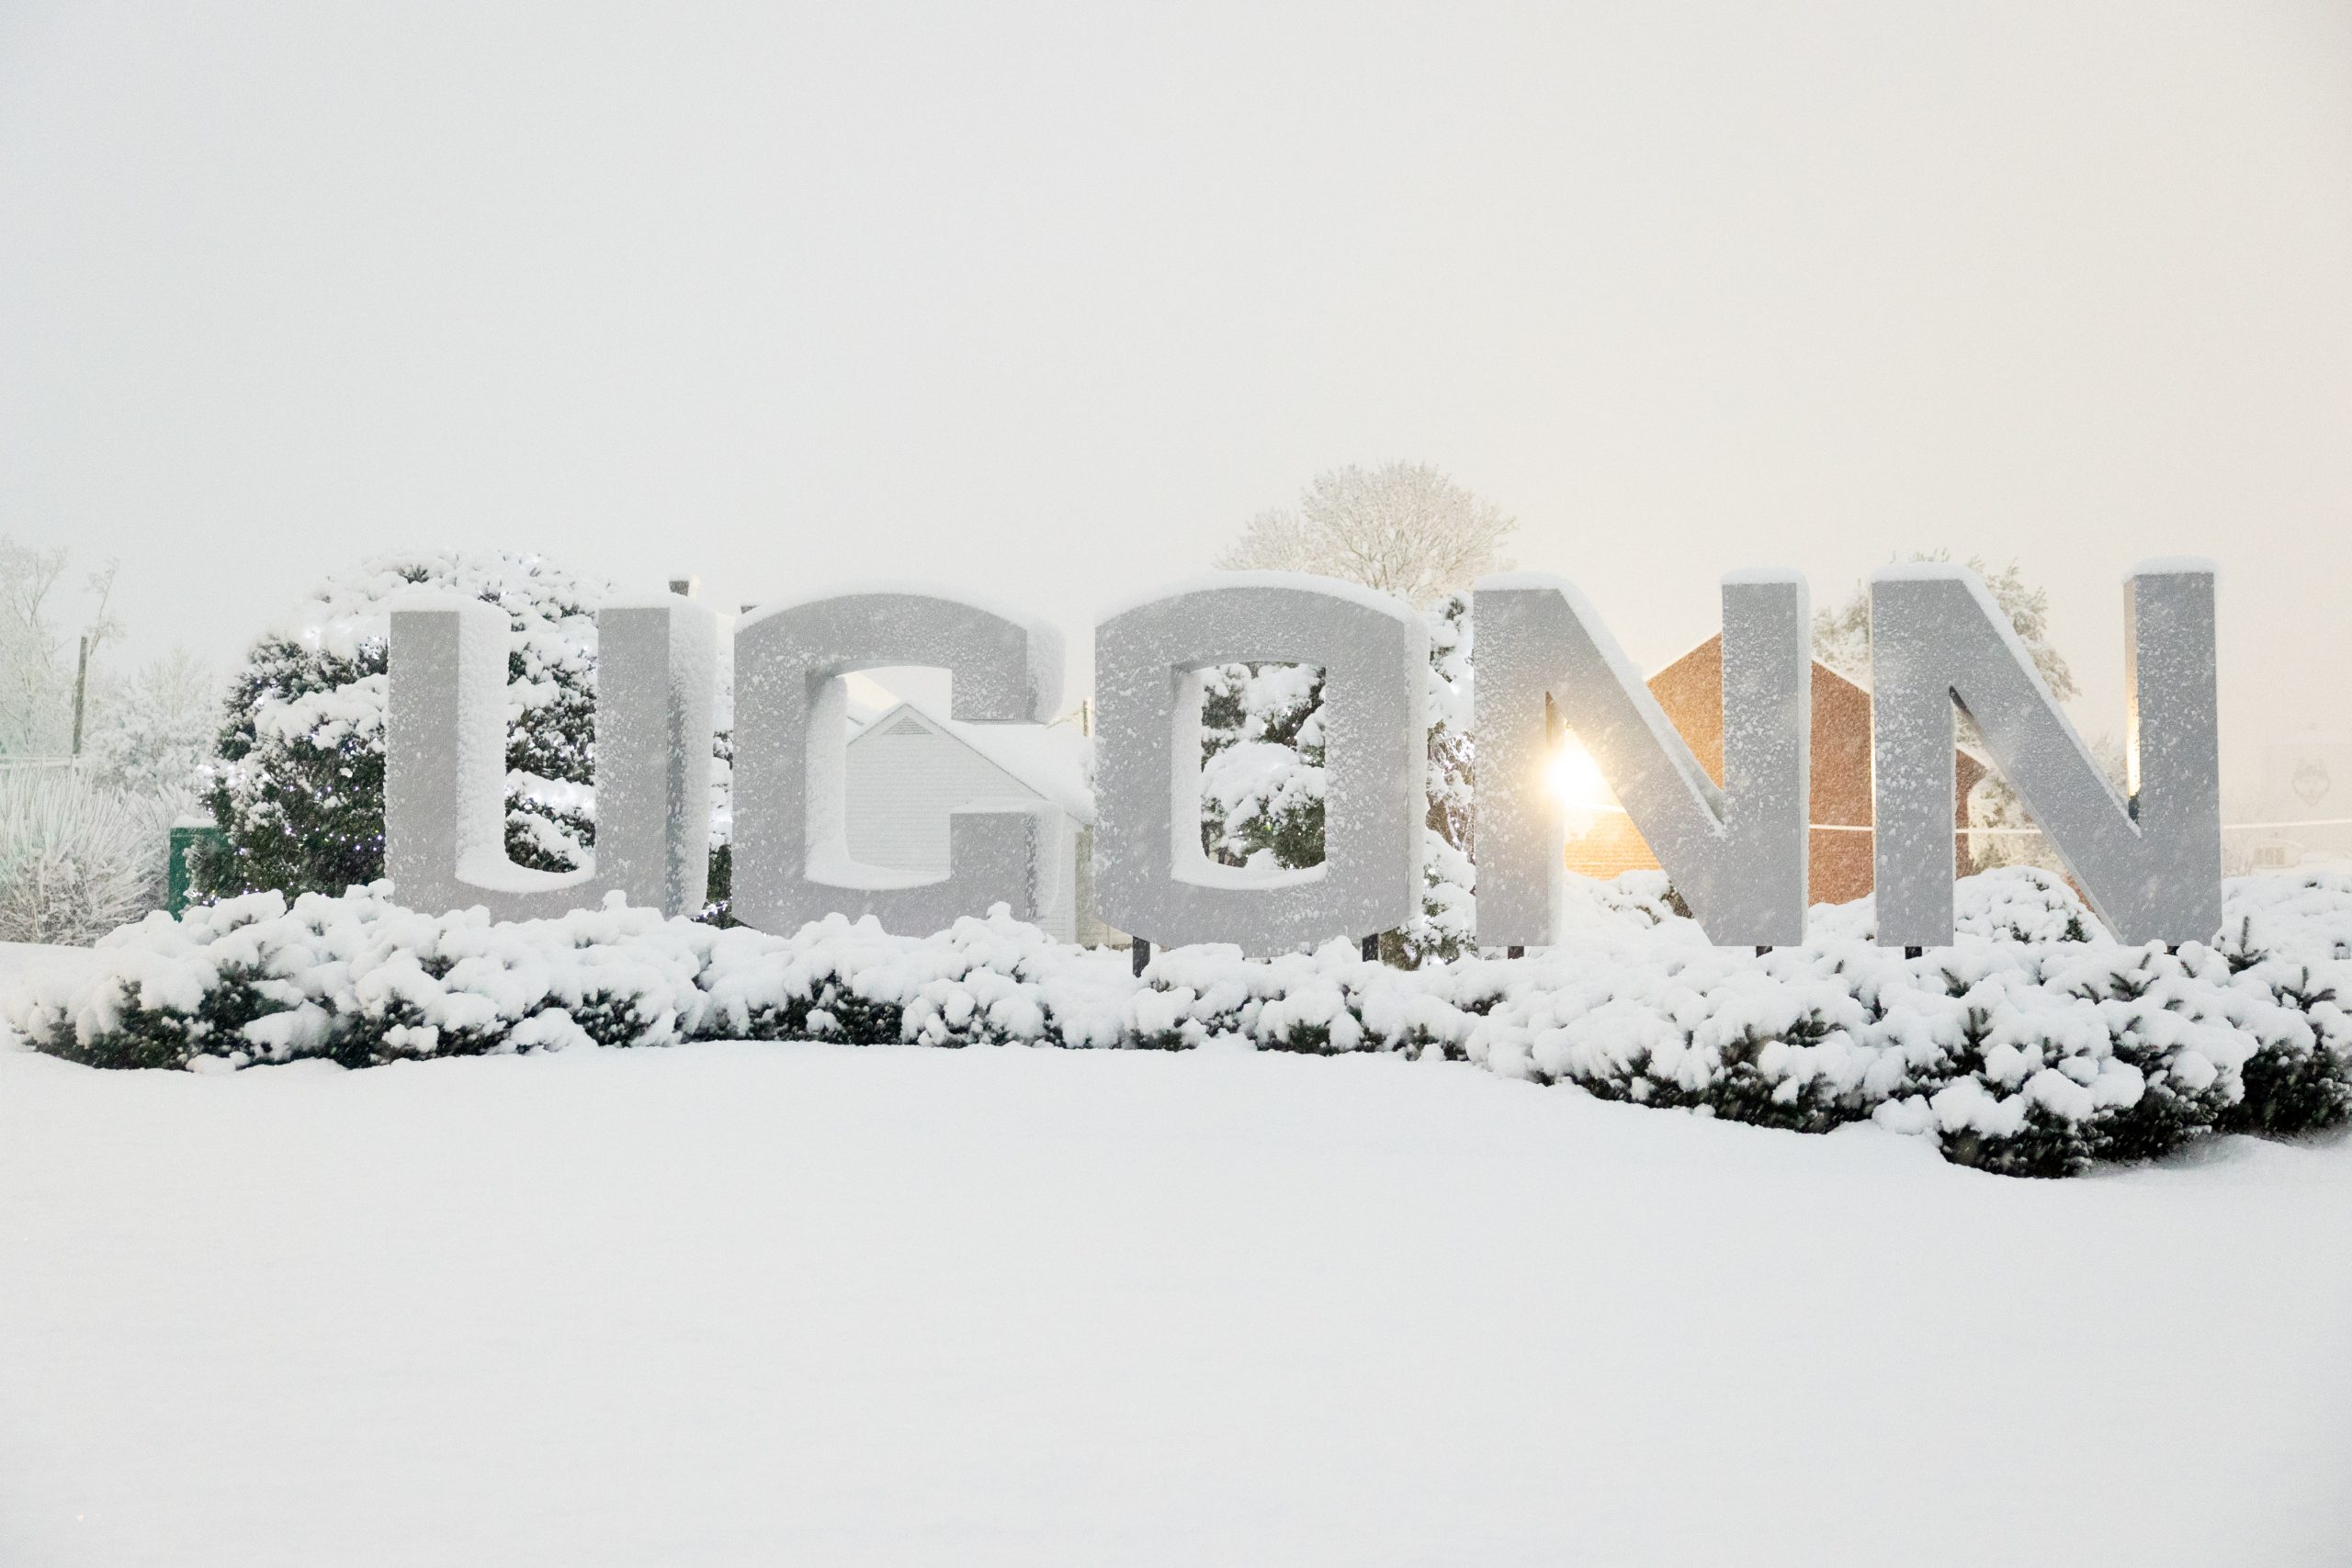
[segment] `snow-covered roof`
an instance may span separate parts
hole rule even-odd
[[[955,720],[922,704],[904,699],[875,716],[849,740],[853,747],[869,736],[881,736],[894,728],[893,720],[902,713],[912,714],[928,728],[957,740],[1081,823],[1091,824],[1095,809],[1084,766],[1085,738],[1069,725],[981,724]]]

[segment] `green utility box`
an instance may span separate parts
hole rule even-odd
[[[217,847],[225,847],[225,836],[219,828],[210,826],[175,826],[169,829],[169,848],[167,867],[166,912],[177,918],[189,903],[191,881],[190,857],[198,843],[209,843]]]

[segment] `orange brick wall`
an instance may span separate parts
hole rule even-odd
[[[1863,688],[1818,661],[1812,666],[1812,823],[1868,827],[1872,817],[1870,694]],[[1697,759],[1720,785],[1723,776],[1722,650],[1718,635],[1652,676],[1650,689]],[[1820,830],[1811,834],[1810,897],[1815,903],[1849,901],[1868,894],[1873,886],[1871,834]],[[1588,834],[1569,839],[1566,863],[1579,874],[1606,879],[1629,870],[1657,869],[1657,862],[1628,817],[1613,812],[1594,815]],[[1955,751],[1956,828],[1965,828],[1967,793],[1986,770],[1973,756]],[[1965,870],[1971,863],[1965,841],[1956,835],[1957,863]]]

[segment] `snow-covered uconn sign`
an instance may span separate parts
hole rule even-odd
[[[1185,586],[1108,616],[1096,628],[1098,738],[1095,874],[1104,919],[1157,944],[1230,942],[1255,955],[1404,924],[1419,900],[1427,632],[1405,603],[1323,578],[1249,572]],[[2102,917],[2129,942],[2211,940],[2222,919],[2213,565],[2165,559],[2139,565],[2125,578],[2128,796],[2109,784],[1976,574],[1940,563],[1887,568],[1871,581],[1875,862],[1880,942],[1906,947],[1949,942],[1953,930],[1956,704]],[[1715,784],[1588,602],[1565,580],[1528,573],[1488,577],[1475,587],[1478,938],[1490,946],[1555,942],[1566,820],[1542,778],[1556,718],[1576,733],[1707,932],[1725,945],[1801,941],[1807,904],[1811,622],[1806,587],[1795,572],[1754,570],[1724,579],[1724,784]],[[481,604],[422,598],[393,610],[387,745],[386,866],[403,902],[527,919],[594,904],[609,893],[678,914],[704,900],[717,620],[693,601],[672,598],[600,612],[598,860],[587,870],[555,874],[514,865],[503,849],[502,811],[505,659],[503,618]],[[1058,705],[1062,649],[1050,626],[948,592],[843,592],[757,609],[736,626],[736,916],[775,932],[837,910],[920,935],[1001,902],[1024,918],[1039,908],[1042,821],[1018,807],[956,812],[947,875],[933,878],[854,863],[842,836],[844,675],[864,668],[932,665],[950,673],[956,718],[990,724],[1044,723]],[[1325,861],[1268,876],[1210,863],[1200,832],[1200,671],[1245,660],[1316,664],[1325,671]]]

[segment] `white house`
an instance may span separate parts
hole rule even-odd
[[[958,722],[912,702],[899,701],[860,726],[847,742],[844,809],[847,847],[854,859],[871,864],[944,876],[949,868],[949,812],[993,802],[1044,802],[1054,808],[1055,830],[1048,840],[1049,891],[1036,921],[1049,936],[1085,942],[1125,941],[1094,918],[1090,855],[1094,807],[1084,762],[1085,739],[1073,726],[992,725]]]

